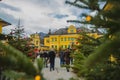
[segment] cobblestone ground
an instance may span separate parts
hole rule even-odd
[[[43,68],[42,72],[44,77],[47,79],[45,80],[68,80],[73,77],[74,78],[76,78],[76,75],[75,74],[71,72],[73,70],[71,69],[70,68],[70,72],[67,72],[65,67],[60,67],[60,60],[61,59],[57,58],[55,60],[55,70],[54,71],[50,71],[49,65],[48,63],[48,68]],[[78,79],[81,80],[83,79]]]

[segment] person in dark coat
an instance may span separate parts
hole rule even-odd
[[[64,56],[66,67],[68,73],[69,71],[70,59],[70,53],[69,49],[66,49],[65,54],[64,52]]]
[[[65,61],[64,60],[64,51],[62,49],[60,52],[60,66],[64,65]]]
[[[50,67],[50,71],[53,70],[54,70],[55,60],[55,53],[53,49],[52,48],[48,55],[49,57]]]
[[[47,63],[48,59],[48,55],[47,51],[44,51],[43,53],[44,65],[46,68],[48,67]]]

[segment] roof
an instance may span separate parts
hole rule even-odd
[[[61,28],[51,33],[51,35],[60,35],[67,34],[71,34],[67,32],[68,28]],[[80,28],[76,28],[77,32],[78,33],[82,31],[89,32],[90,32],[92,31],[87,28],[83,27],[78,27]]]
[[[52,34],[57,34],[58,35],[63,34],[67,34],[67,29],[69,28],[61,28],[51,33]]]
[[[0,23],[3,23],[3,27],[8,25],[12,25],[11,24],[0,18]]]

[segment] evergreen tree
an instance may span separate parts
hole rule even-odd
[[[86,72],[86,76],[88,80],[118,80],[120,77],[117,75],[120,74],[120,68],[119,70],[120,62],[120,45],[119,47],[120,41],[120,15],[118,14],[120,10],[120,1],[118,0],[104,0],[106,2],[107,9],[100,9],[99,3],[101,2],[99,1],[104,1],[102,0],[75,0],[74,2],[66,1],[66,3],[76,6],[80,8],[88,9],[92,11],[96,10],[99,13],[95,15],[97,16],[91,17],[91,19],[87,21],[71,20],[67,21],[70,22],[74,22],[86,24],[90,24],[95,25],[95,28],[102,28],[106,29],[106,34],[102,36],[104,36],[104,42],[93,51],[93,53],[88,56],[84,61],[83,65]],[[114,57],[114,60],[111,60],[111,54],[113,59]],[[83,3],[84,4],[79,4],[79,2]],[[85,17],[87,15],[86,13]]]
[[[30,75],[35,75],[36,72],[35,67],[34,67],[32,62],[24,55],[22,53],[11,46],[7,44],[7,45],[4,44],[0,42],[1,49],[4,51],[4,55],[1,55],[0,58],[0,69],[1,67],[3,71],[8,70],[14,70],[18,72],[24,72]]]
[[[34,76],[38,74],[41,75],[42,79],[44,80],[44,77],[43,79],[41,72],[42,66],[42,62],[41,60],[37,60],[36,58],[36,62],[33,63],[33,62],[22,53],[18,50],[8,44],[3,44],[0,40],[0,48],[4,53],[4,55],[0,55],[0,67],[1,71],[0,72],[1,72],[0,76],[2,75],[6,75],[6,76],[14,79],[23,78],[21,77],[25,78],[30,79],[27,77],[34,78]],[[3,73],[7,73],[9,75],[7,75]],[[35,63],[36,65],[36,66],[34,65]],[[13,73],[14,75],[14,76],[12,75]],[[20,75],[19,76],[19,77],[16,76]]]
[[[83,31],[81,31],[79,35],[80,35],[78,39],[76,40],[81,44],[77,45],[76,46],[77,51],[74,52],[74,67],[73,65],[74,72],[76,72],[78,76],[85,76],[83,69],[83,65],[85,58],[86,60],[88,56],[102,43],[102,42],[101,38],[103,37],[94,38],[96,37],[94,37],[94,33],[91,33],[91,36],[90,33]]]
[[[23,52],[24,52],[24,48],[27,42],[26,41],[23,37],[22,37],[24,33],[24,29],[22,25],[21,27],[20,19],[19,19],[17,27],[15,29],[11,29],[11,31],[9,35],[9,36],[14,37],[8,41],[9,43],[10,44],[19,50]]]
[[[3,80],[7,78],[12,79],[18,80],[18,79],[22,80],[25,79],[29,80],[33,80],[36,75],[40,75],[42,79],[43,80],[44,80],[44,79],[41,73],[42,67],[42,62],[41,60],[37,60],[37,58],[35,62],[33,62],[26,56],[29,51],[30,49],[28,42],[29,42],[29,39],[26,39],[22,38],[21,34],[25,31],[22,30],[24,30],[23,28],[21,29],[18,25],[18,28],[14,30],[14,34],[12,35],[13,36],[9,35],[4,39],[8,39],[8,41],[4,43],[0,40],[0,80],[2,76],[4,78],[2,78]],[[26,55],[25,54],[26,52]],[[37,65],[34,65],[35,64]]]
[[[10,35],[9,33],[8,37],[13,37],[10,39],[8,39],[8,43],[20,51],[25,55],[28,56],[29,54],[27,53],[33,52],[33,47],[30,46],[30,40],[31,42],[30,38],[26,37],[27,38],[23,37],[26,35],[24,35],[25,31],[24,32],[24,27],[21,26],[20,21],[19,19],[18,24],[16,28],[11,30]]]

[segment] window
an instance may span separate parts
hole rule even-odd
[[[75,31],[71,30],[69,31],[72,33]]]
[[[36,45],[38,45],[38,41],[36,41]]]
[[[67,48],[67,45],[65,45],[65,48]]]
[[[64,41],[66,41],[66,38],[64,38]]]
[[[63,48],[65,48],[65,45],[63,45]]]
[[[51,45],[52,48],[54,48],[54,45]]]
[[[53,38],[51,39],[52,41],[53,42],[57,41],[57,38]]]
[[[69,42],[71,38],[69,36],[68,40]]]
[[[46,43],[49,43],[49,40],[46,40]]]
[[[52,37],[51,41],[53,42],[54,40]]]
[[[57,45],[55,45],[55,49],[57,49]]]
[[[63,45],[61,45],[61,48],[63,48]]]
[[[74,38],[71,38],[71,41],[74,41]]]
[[[55,38],[55,41],[57,41],[57,38]]]
[[[68,45],[68,48],[70,48],[70,45]]]

